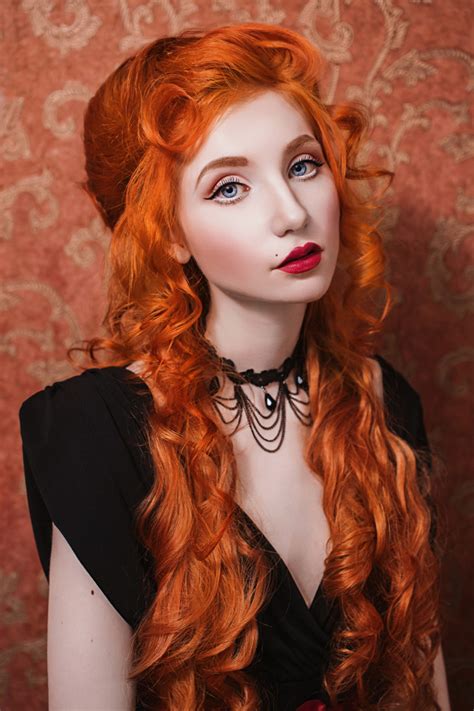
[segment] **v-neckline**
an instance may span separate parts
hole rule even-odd
[[[314,594],[309,607],[287,564],[269,540],[249,515],[238,503],[234,501],[235,505],[276,559],[283,570],[304,608],[309,614],[313,614],[315,608],[323,593],[323,583],[326,570],[324,569],[322,578]],[[128,382],[138,382],[144,385],[150,398],[153,399],[151,391],[147,383],[136,373],[125,366],[112,366],[114,369],[134,375]],[[384,402],[384,407],[386,407],[386,397],[388,384],[384,359],[378,354],[374,354],[374,358],[378,361],[381,369],[382,379],[382,386]]]
[[[312,613],[315,606],[323,591],[322,587],[324,578],[324,573],[309,606],[308,605],[295,579],[288,566],[285,562],[283,558],[278,552],[269,540],[249,515],[236,501],[235,505],[251,526],[259,537],[270,550],[271,554],[276,557],[277,560],[298,596],[301,602],[308,613]]]

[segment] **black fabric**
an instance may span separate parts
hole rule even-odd
[[[144,382],[125,367],[90,368],[81,374],[48,386],[25,400],[19,411],[27,495],[33,530],[42,567],[48,580],[53,521],[65,537],[78,558],[113,606],[132,628],[136,628],[156,592],[150,576],[150,559],[138,541],[134,526],[134,516],[137,506],[146,494],[153,480],[151,457],[146,447],[142,426],[153,400]],[[306,700],[313,698],[329,701],[320,686],[328,659],[331,637],[338,620],[338,609],[327,601],[320,586],[309,609],[285,564],[270,543],[243,510],[239,509],[260,543],[274,560],[277,583],[274,594],[258,616],[259,643],[254,660],[247,670],[259,680],[269,708],[279,711],[292,711]],[[381,356],[375,355],[382,368],[385,408],[389,427],[412,446],[429,452],[420,398],[404,377]],[[432,535],[436,532],[433,518]]]

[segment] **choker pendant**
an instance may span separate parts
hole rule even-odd
[[[265,393],[265,404],[269,410],[273,412],[275,410],[276,406],[276,401],[270,394],[266,392],[264,385],[260,386],[264,391]]]

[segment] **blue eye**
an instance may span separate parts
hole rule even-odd
[[[249,190],[248,186],[242,183],[235,178],[231,176],[226,178],[219,183],[214,191],[209,198],[205,198],[223,204],[232,204],[241,200],[244,195],[242,194],[239,196],[234,194],[230,195],[223,192],[229,188],[233,188],[239,185],[248,189]],[[213,200],[219,194],[226,198],[231,198],[228,200]]]
[[[242,185],[241,183],[233,182],[228,182],[220,187],[219,190],[220,194],[224,197],[231,198],[236,197],[235,193],[230,195],[227,188],[231,188],[231,190],[235,189],[237,185]]]
[[[290,170],[299,165],[303,166],[307,163],[311,163],[317,166],[317,167],[321,167],[323,164],[323,162],[310,158],[306,158],[308,159],[301,159],[299,160],[291,166]],[[303,173],[304,176],[307,173]]]

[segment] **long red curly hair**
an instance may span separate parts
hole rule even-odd
[[[376,191],[357,190],[355,180],[367,188],[373,178],[394,178],[390,171],[356,163],[371,123],[366,109],[357,103],[326,105],[319,94],[324,62],[311,42],[293,30],[267,24],[245,23],[205,30],[195,29],[153,41],[121,64],[104,82],[87,106],[84,127],[87,180],[84,185],[112,233],[108,262],[108,305],[104,323],[106,333],[75,349],[87,354],[88,366],[124,366],[138,360],[156,401],[148,420],[148,442],[157,477],[137,513],[137,533],[152,555],[157,594],[134,634],[132,677],[151,708],[179,711],[186,709],[252,710],[262,707],[258,687],[245,668],[252,662],[258,639],[257,614],[271,593],[270,564],[263,551],[251,546],[245,529],[237,525],[235,500],[237,474],[231,441],[220,429],[211,401],[209,383],[223,368],[206,344],[204,332],[209,305],[208,283],[193,258],[184,267],[172,257],[171,242],[184,237],[176,209],[181,165],[193,157],[217,118],[229,107],[269,89],[280,92],[309,120],[332,172],[340,201],[340,252],[335,278],[323,298],[307,305],[303,326],[313,422],[305,451],[307,466],[324,481],[323,507],[331,532],[332,550],[325,560],[324,593],[339,602],[343,621],[335,635],[323,685],[334,705],[344,693],[353,692],[358,709],[439,709],[432,686],[433,662],[440,643],[439,610],[440,561],[429,542],[431,515],[425,496],[430,490],[429,466],[422,456],[388,428],[381,399],[375,394],[369,357],[374,354],[374,341],[392,304],[379,228],[382,216]],[[369,591],[375,591],[384,605],[376,606]]]

